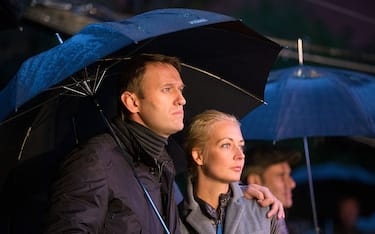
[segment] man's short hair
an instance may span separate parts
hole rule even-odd
[[[292,167],[296,166],[301,157],[301,153],[297,150],[293,150],[289,148],[276,145],[266,144],[260,144],[262,145],[257,145],[251,148],[245,152],[246,157],[245,158],[245,166],[242,173],[241,179],[243,183],[247,183],[247,178],[249,174],[255,174],[262,175],[265,170],[270,166],[279,163],[286,162]]]

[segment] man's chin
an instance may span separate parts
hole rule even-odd
[[[285,208],[291,208],[293,204],[292,202],[287,202],[289,203],[283,204],[284,209]]]
[[[183,130],[184,126],[184,123],[182,122],[178,124],[176,124],[175,128],[176,126],[176,132]]]
[[[174,126],[171,128],[170,135],[172,135],[183,130],[184,124],[182,124],[178,126]]]

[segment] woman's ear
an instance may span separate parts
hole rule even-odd
[[[247,183],[250,184],[255,184],[262,185],[262,183],[260,175],[252,173],[250,173],[247,177]]]
[[[203,156],[200,149],[196,148],[193,148],[192,151],[191,155],[193,159],[194,162],[199,166],[203,165]]]
[[[121,96],[121,101],[124,106],[130,111],[128,112],[135,113],[139,112],[138,99],[136,95],[135,94],[128,91],[124,91]]]

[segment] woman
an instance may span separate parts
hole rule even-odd
[[[188,127],[185,141],[188,155],[188,159],[190,171],[187,183],[187,190],[186,199],[180,205],[180,213],[182,221],[182,233],[277,233],[276,218],[270,219],[266,218],[266,214],[269,209],[260,207],[255,200],[248,200],[243,197],[243,193],[237,182],[239,181],[244,163],[245,156],[243,150],[245,143],[240,130],[240,124],[234,116],[213,110],[208,110],[196,116]]]

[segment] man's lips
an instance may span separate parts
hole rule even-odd
[[[242,166],[235,166],[231,168],[233,170],[237,172],[241,172],[242,170]]]
[[[183,110],[179,110],[172,113],[174,115],[184,115],[184,111]]]

